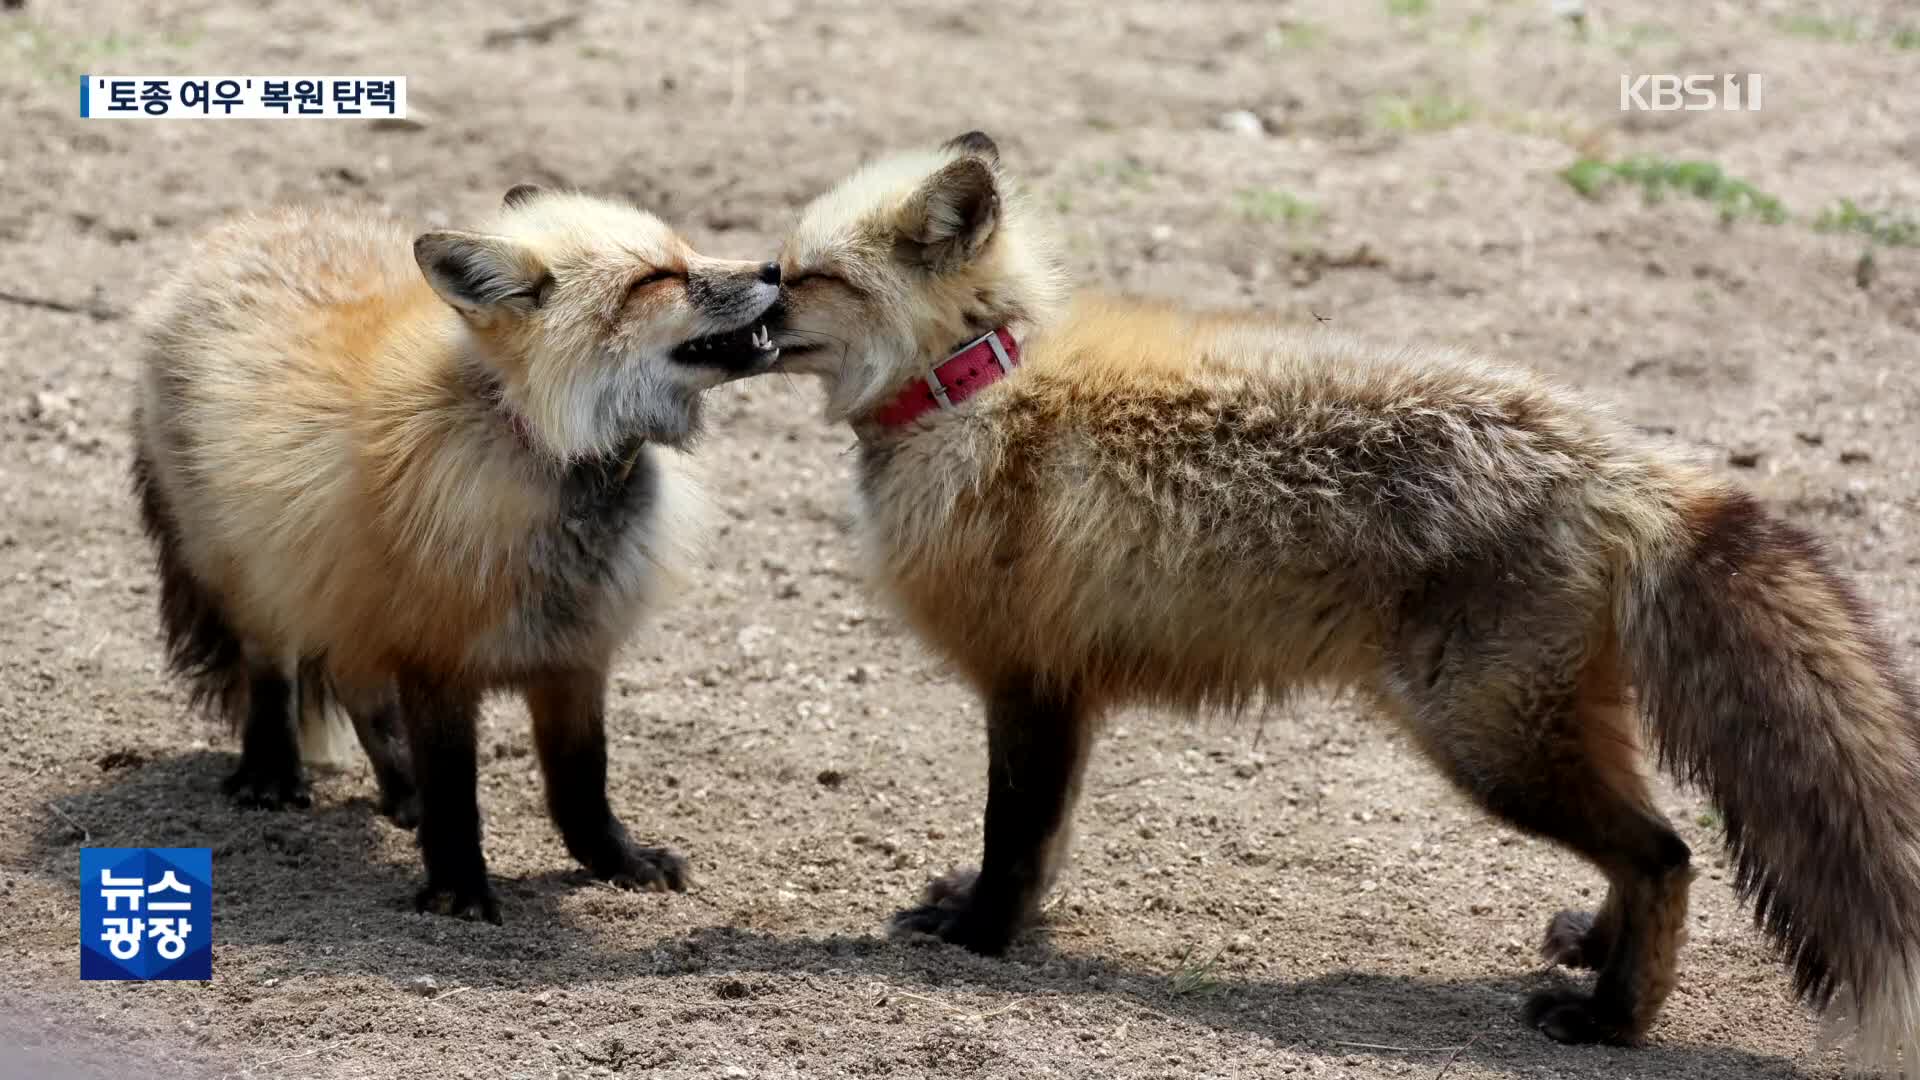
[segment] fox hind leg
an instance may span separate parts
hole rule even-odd
[[[1016,679],[1003,684],[987,698],[989,781],[983,858],[979,870],[953,872],[930,883],[921,905],[895,914],[891,927],[897,932],[926,933],[984,954],[1002,953],[1022,924],[1033,917],[1064,861],[1070,835],[1070,821],[1091,741],[1091,711],[1077,693],[1046,689],[1030,679]]]
[[[261,660],[248,662],[245,714],[241,720],[242,751],[239,767],[223,781],[223,790],[241,806],[274,809],[311,807],[312,797],[301,762],[294,681],[278,668]]]
[[[1606,636],[1542,623],[1524,610],[1482,612],[1426,612],[1399,644],[1397,680],[1417,744],[1475,802],[1516,828],[1559,842],[1594,863],[1609,880],[1609,896],[1598,913],[1563,912],[1550,922],[1544,950],[1551,960],[1598,970],[1593,990],[1556,989],[1537,994],[1527,1004],[1525,1019],[1557,1041],[1633,1044],[1644,1035],[1674,984],[1678,948],[1684,939],[1691,852],[1654,806],[1639,766],[1634,723],[1626,706],[1613,645]],[[1475,626],[1496,628],[1497,637],[1476,635]]]
[[[390,684],[375,690],[336,688],[341,704],[351,719],[359,742],[367,755],[380,791],[379,811],[401,829],[417,827],[420,814],[420,799],[406,742],[407,738],[397,690]]]

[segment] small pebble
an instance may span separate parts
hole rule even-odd
[[[1227,132],[1249,137],[1258,137],[1266,135],[1266,129],[1262,120],[1252,111],[1241,109],[1222,113],[1216,120],[1216,126]]]

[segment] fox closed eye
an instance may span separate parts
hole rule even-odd
[[[671,279],[678,278],[682,276],[679,272],[669,269],[659,269],[637,279],[630,284],[627,295],[630,298],[643,288]]]
[[[788,288],[798,288],[808,284],[819,283],[831,283],[852,291],[857,291],[847,280],[838,274],[826,271],[808,271],[788,279],[787,284]]]

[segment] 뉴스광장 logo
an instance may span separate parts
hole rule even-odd
[[[210,848],[82,848],[81,853],[81,979],[86,980],[207,980],[211,978],[212,861]]]

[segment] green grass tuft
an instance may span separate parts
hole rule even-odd
[[[1853,19],[1841,19],[1808,13],[1780,17],[1774,21],[1777,28],[1787,34],[1816,41],[1849,43],[1861,40],[1863,33],[1859,23]]]
[[[1220,987],[1217,972],[1221,951],[1217,950],[1208,958],[1202,960],[1195,958],[1195,949],[1190,947],[1182,956],[1170,982],[1169,991],[1176,996],[1205,996],[1217,992]]]
[[[1798,14],[1775,19],[1775,24],[1782,32],[1814,41],[1831,43],[1852,44],[1884,40],[1891,47],[1904,50],[1920,50],[1920,25],[1910,24],[1873,26],[1852,18],[1841,19],[1812,14]]]
[[[1272,51],[1312,49],[1323,43],[1326,36],[1324,29],[1316,24],[1304,21],[1291,20],[1268,29],[1264,36],[1266,46]]]
[[[1234,203],[1239,213],[1249,220],[1267,223],[1283,223],[1290,226],[1311,224],[1319,219],[1321,213],[1313,204],[1284,191],[1263,189],[1242,189],[1235,194]]]
[[[1582,196],[1591,199],[1596,199],[1617,178],[1613,166],[1595,159],[1583,158],[1561,172],[1562,178]]]
[[[1431,7],[1430,0],[1386,0],[1386,9],[1391,16],[1400,17],[1416,17],[1423,16],[1429,13]]]
[[[1154,179],[1153,172],[1148,166],[1134,158],[1123,158],[1097,162],[1091,168],[1091,179],[1130,188],[1143,189],[1151,187]]]
[[[1842,198],[1835,205],[1822,210],[1812,225],[1817,231],[1855,233],[1863,235],[1873,242],[1885,246],[1920,246],[1920,221],[1911,216],[1890,211],[1867,211],[1849,199]]]
[[[1377,99],[1375,106],[1377,123],[1388,130],[1407,132],[1424,132],[1441,130],[1457,126],[1471,119],[1474,109],[1468,102],[1438,93],[1414,98],[1390,96]]]
[[[104,66],[121,66],[127,58],[151,53],[157,47],[173,50],[191,48],[203,39],[204,33],[196,26],[161,30],[158,34],[128,34],[112,31],[98,37],[86,37],[69,34],[29,21],[10,33],[0,33],[0,70],[20,70],[52,82],[69,81]]]
[[[1789,215],[1779,200],[1745,181],[1727,175],[1717,164],[1701,161],[1677,161],[1642,154],[1611,163],[1589,158],[1579,160],[1559,175],[1584,198],[1597,199],[1614,185],[1622,183],[1639,187],[1647,203],[1658,202],[1674,191],[1716,204],[1724,222],[1750,218],[1769,224],[1783,223]]]

